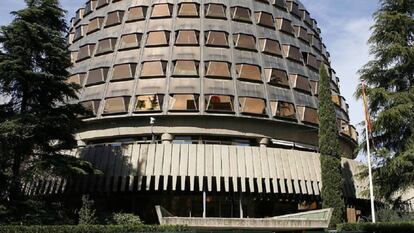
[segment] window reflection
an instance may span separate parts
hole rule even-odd
[[[146,95],[138,96],[136,97],[135,112],[145,112],[160,111],[162,110],[164,95],[159,94],[156,94],[152,95]]]
[[[207,95],[205,96],[206,106],[206,111],[215,112],[234,112],[233,99],[235,99],[231,96],[221,95]]]
[[[172,111],[198,111],[199,109],[199,97],[198,95],[190,94],[175,94],[171,96],[169,105],[169,109]]]

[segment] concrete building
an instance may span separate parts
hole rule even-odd
[[[136,212],[148,222],[157,221],[155,206],[159,205],[178,217],[261,218],[320,209],[321,176],[318,149],[318,70],[321,64],[330,65],[330,59],[316,22],[298,0],[91,0],[78,10],[73,19],[68,40],[73,62],[70,81],[82,86],[79,96],[81,103],[91,111],[93,115],[83,116],[87,126],[77,135],[80,149],[72,153],[94,163],[105,175],[43,184],[31,191],[38,192],[90,193],[113,209]],[[347,203],[347,216],[350,221],[355,221],[367,205],[360,193],[365,184],[354,178],[358,172],[358,164],[352,161],[357,140],[356,130],[349,122],[348,105],[340,94],[339,80],[330,67],[332,100],[336,104],[340,142],[343,155],[344,192]]]

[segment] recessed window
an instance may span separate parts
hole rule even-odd
[[[199,44],[199,32],[194,30],[181,30],[177,31],[177,37],[175,43],[175,45],[190,46],[195,46]]]
[[[96,116],[98,112],[100,103],[100,100],[88,100],[90,101],[86,101],[79,103],[91,114],[83,117],[89,117]]]
[[[169,31],[152,31],[154,32],[150,32],[149,31],[146,45],[147,47],[154,46],[167,46],[169,45],[170,33]]]
[[[284,44],[282,47],[284,55],[287,58],[297,62],[302,63],[303,58],[299,48],[292,45]]]
[[[124,11],[116,11],[108,13],[108,16],[106,22],[105,27],[109,27],[121,24],[123,19],[124,13]]]
[[[109,68],[107,67],[101,67],[103,68],[98,68],[90,70],[88,76],[86,84],[86,86],[96,85],[98,84],[105,83],[106,80],[108,75]]]
[[[161,77],[165,77],[166,75],[166,70],[167,62],[165,61],[147,61],[149,62],[144,62],[142,65],[141,78],[148,78]]]
[[[138,7],[133,7],[129,8],[129,13],[128,18],[126,22],[133,22],[143,20],[145,20],[146,16],[147,8],[146,6],[136,6]]]
[[[282,56],[282,53],[280,45],[278,41],[265,38],[261,38],[263,39],[259,39],[260,51],[263,53],[274,56]]]
[[[112,79],[113,81],[124,80],[132,79],[134,78],[137,64],[133,63],[129,64],[125,64],[115,65],[113,69],[113,74]]]
[[[84,37],[85,36],[86,28],[89,26],[87,25],[78,25],[80,26],[76,27],[75,31],[75,35],[73,40],[75,41],[80,39]]]
[[[311,123],[309,124],[319,125],[319,120],[318,113],[317,109],[316,109],[309,107],[302,106],[298,106],[297,109],[301,121],[305,123]]]
[[[322,43],[320,39],[318,37],[311,33],[309,33],[309,36],[311,37],[309,37],[311,41],[311,45],[316,49],[319,51],[323,50],[322,49]]]
[[[81,86],[83,85],[86,75],[86,73],[77,73],[79,74],[74,74],[70,76],[69,77],[66,81],[66,83],[71,84],[73,83],[78,85]]]
[[[312,18],[311,20],[310,15],[308,11],[300,9],[302,10],[300,10],[302,14],[302,19],[308,26],[312,27],[313,25]]]
[[[296,112],[294,104],[292,103],[281,101],[271,101],[272,116],[278,118],[292,119],[296,119]]]
[[[341,134],[349,137],[351,136],[351,132],[349,123],[341,119],[337,119],[337,123],[339,132]]]
[[[236,67],[236,72],[238,79],[244,80],[255,81],[261,81],[261,71],[259,66],[247,64],[237,64]]]
[[[199,17],[199,5],[195,3],[187,2],[189,3],[182,3],[179,5],[178,16],[179,17]]]
[[[336,106],[337,105],[339,107],[341,107],[341,96],[337,95],[332,95],[332,100]]]
[[[310,80],[311,89],[313,94],[313,95],[318,96],[319,89],[319,85],[318,81]]]
[[[91,34],[92,33],[100,30],[102,26],[104,21],[104,17],[97,17],[92,19],[91,19],[88,26],[87,33],[87,34]]]
[[[286,10],[286,6],[287,8],[285,0],[272,0],[273,2],[272,4],[276,7],[281,9]]]
[[[226,32],[218,31],[207,31],[206,34],[207,38],[206,39],[206,44],[207,46],[224,47],[228,47],[228,35]]]
[[[74,24],[77,24],[82,18],[83,20],[84,12],[84,8],[80,8],[76,13],[75,19],[74,20]]]
[[[256,23],[261,26],[270,28],[274,29],[274,20],[272,14],[265,12],[259,11],[261,12],[255,12]]]
[[[352,125],[350,125],[351,137],[356,143],[358,140],[358,132],[357,132],[355,127]]]
[[[306,29],[306,28],[299,26],[295,25],[294,28],[296,37],[303,41],[303,42],[308,43],[310,42],[309,34],[308,33]]]
[[[239,100],[239,107],[240,113],[244,114],[253,115],[266,115],[266,104],[264,99],[248,97],[240,97]]]
[[[171,4],[156,4],[155,6],[154,4],[152,11],[151,18],[158,18],[171,17],[172,15],[173,5]]]
[[[304,51],[303,55],[305,64],[310,68],[318,72],[321,65],[321,61],[317,59],[318,58],[314,55],[310,53],[305,53]]]
[[[234,103],[234,98],[233,96],[221,95],[206,95],[205,97],[206,107],[206,111],[213,112],[234,112],[234,106],[233,101]]]
[[[97,9],[105,6],[109,4],[109,0],[98,0],[98,3],[96,9],[97,7]]]
[[[278,86],[286,88],[289,88],[289,80],[287,74],[285,70],[277,69],[265,69],[265,75],[267,83],[271,84],[272,85]]]
[[[287,1],[287,7],[289,12],[293,15],[299,18],[301,18],[301,15],[299,10],[299,6],[297,2],[293,1]]]
[[[137,96],[136,98],[136,102],[134,112],[147,112],[162,111],[163,102],[164,98],[164,95],[160,94],[156,94],[152,95],[145,95]]]
[[[256,51],[256,41],[254,36],[253,35],[243,34],[239,33],[241,34],[234,34],[233,38],[234,38],[235,47],[239,49],[252,50]]]
[[[92,56],[95,46],[95,44],[86,44],[79,48],[78,56],[76,61],[78,62],[89,58]]]
[[[220,61],[209,61],[207,62],[206,63],[206,77],[213,78],[231,78],[230,68],[230,64],[228,62]]]
[[[91,11],[94,11],[97,4],[97,0],[90,0],[86,3],[85,8],[84,16],[85,16],[91,13],[93,12]]]
[[[109,53],[114,52],[117,39],[115,38],[105,38],[107,39],[100,40],[98,43],[98,48],[96,54],[97,55],[106,54],[104,53]]]
[[[120,114],[127,113],[130,100],[130,97],[115,97],[113,98],[109,98],[105,100],[105,105],[103,114],[105,115],[112,114]]]
[[[209,18],[215,18],[226,19],[226,8],[225,6],[221,4],[216,4],[212,3],[210,4],[206,4],[205,9],[206,9],[205,16]]]
[[[132,33],[134,34],[130,34],[122,35],[120,43],[120,50],[132,49],[139,48],[141,43],[142,35],[141,33]]]
[[[293,36],[295,35],[295,31],[290,20],[283,18],[276,18],[277,28],[280,31]]]
[[[176,60],[174,64],[174,67],[173,76],[190,76],[197,77],[199,76],[198,69],[199,65],[198,62],[197,62],[193,60]]]
[[[310,93],[311,92],[310,85],[308,78],[304,76],[296,74],[290,74],[289,77],[291,84],[293,88],[298,90]]]
[[[175,94],[171,96],[169,104],[169,110],[172,111],[198,111],[199,109],[199,95],[189,94]]]
[[[74,64],[76,62],[78,55],[79,52],[77,51],[71,51],[70,54],[71,63]]]
[[[231,16],[233,20],[238,21],[251,23],[251,14],[250,9],[243,7],[232,7],[231,10]]]

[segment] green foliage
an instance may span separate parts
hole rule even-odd
[[[342,224],[338,225],[338,232],[350,232],[379,233],[412,233],[414,228],[414,222],[391,222],[389,223],[375,223],[377,224],[369,223],[356,223],[350,224],[352,223]]]
[[[369,41],[373,60],[369,61],[360,71],[360,80],[366,82],[370,113],[373,118],[372,144],[378,149],[375,154],[377,162],[374,172],[374,183],[380,187],[377,191],[380,196],[390,199],[398,192],[414,186],[414,94],[413,90],[414,72],[414,50],[413,46],[414,40],[414,0],[380,0],[380,7],[374,15],[375,22],[372,35]],[[360,96],[361,90],[356,94]]]
[[[319,107],[319,119],[320,123],[319,128],[319,145],[321,165],[322,183],[323,183],[321,195],[322,199],[322,208],[334,208],[331,222],[331,226],[335,226],[343,221],[344,211],[345,208],[342,196],[342,181],[340,149],[338,140],[339,134],[336,121],[337,123],[335,108],[332,98],[329,78],[325,66],[322,65],[320,70]]]
[[[90,199],[88,195],[83,195],[82,198],[82,206],[80,210],[78,211],[79,219],[79,225],[92,225],[97,223],[96,212],[93,206],[94,205],[94,201]]]
[[[125,233],[148,232],[190,232],[189,228],[182,226],[170,226],[148,225],[63,225],[59,226],[0,226],[0,233]]]
[[[74,134],[81,125],[81,121],[77,116],[86,112],[80,104],[68,104],[77,98],[77,93],[78,86],[66,83],[68,76],[67,68],[71,66],[71,62],[65,37],[67,30],[65,19],[65,11],[59,7],[59,0],[26,0],[27,8],[12,13],[15,17],[11,24],[0,28],[0,94],[7,97],[5,103],[0,105],[0,186],[0,198],[18,200],[21,196],[20,189],[22,181],[30,181],[33,177],[38,178],[54,175],[68,175],[94,172],[91,164],[79,161],[63,154],[62,151],[73,148],[76,144]]]
[[[139,216],[133,214],[125,213],[115,213],[111,216],[111,220],[112,224],[117,225],[142,225],[143,223],[140,218]]]
[[[381,208],[376,211],[376,215],[379,222],[401,222],[414,221],[414,213],[410,213],[405,211],[401,211],[393,209],[387,208]]]

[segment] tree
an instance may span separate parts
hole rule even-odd
[[[370,52],[373,57],[360,71],[360,79],[367,84],[367,94],[369,101],[370,114],[373,119],[372,126],[372,141],[374,148],[378,148],[375,153],[376,161],[374,172],[374,184],[380,187],[377,191],[380,196],[389,200],[399,193],[414,185],[414,94],[413,90],[414,72],[414,51],[413,47],[414,25],[414,0],[380,0],[380,7],[374,15],[375,24],[372,28],[373,32],[369,40],[370,46]],[[361,90],[358,90],[357,96],[361,96]]]
[[[68,104],[70,100],[77,99],[77,86],[73,84],[67,84],[68,74],[67,68],[71,66],[70,58],[65,37],[67,29],[65,21],[65,11],[60,8],[58,0],[25,0],[27,8],[12,13],[15,17],[10,25],[1,27],[0,32],[0,96],[6,96],[4,103],[0,103],[0,164],[1,168],[0,180],[6,180],[6,188],[2,188],[3,195],[11,199],[17,200],[21,197],[20,188],[23,180],[28,177],[44,176],[52,174],[59,175],[93,172],[91,165],[66,155],[61,152],[72,148],[77,144],[73,134],[82,125],[77,116],[85,111],[79,104]]]
[[[335,226],[343,221],[344,211],[345,207],[342,192],[341,158],[340,154],[339,137],[336,114],[331,92],[330,81],[327,71],[324,65],[322,65],[320,70],[319,93],[319,119],[320,123],[319,128],[319,145],[321,165],[322,181],[323,184],[321,193],[322,201],[322,208],[334,208],[334,210],[331,222],[331,226]]]

